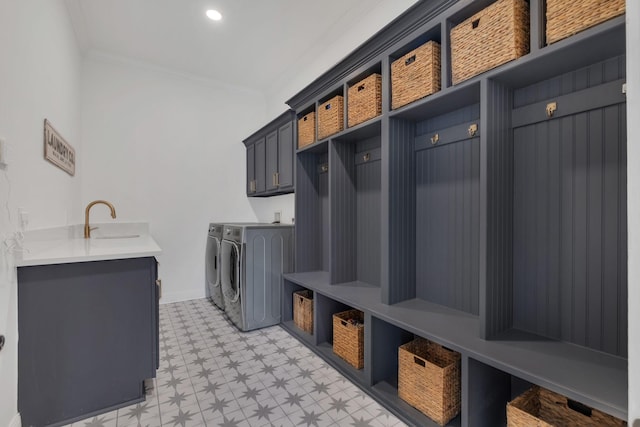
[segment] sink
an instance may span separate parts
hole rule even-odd
[[[99,236],[95,236],[94,239],[128,239],[137,238],[141,236],[138,234],[130,234],[128,235],[119,235]]]

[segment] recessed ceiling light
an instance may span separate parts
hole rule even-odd
[[[206,13],[207,17],[211,19],[211,20],[218,21],[222,19],[222,16],[220,12],[216,10],[210,9],[211,10],[207,10]]]

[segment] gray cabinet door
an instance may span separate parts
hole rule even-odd
[[[293,121],[285,124],[278,129],[278,183],[280,189],[285,189],[293,187],[293,154],[294,150],[293,135]]]
[[[265,159],[266,154],[265,147],[265,139],[260,139],[255,145],[255,176],[256,184],[255,193],[263,193],[266,191],[265,178],[266,174],[265,167],[266,164]]]
[[[277,177],[278,167],[278,132],[274,131],[266,136],[266,185],[267,191],[274,191],[278,189]]]
[[[255,145],[251,145],[247,147],[247,169],[246,173],[247,177],[246,182],[246,191],[247,195],[252,195],[255,191],[255,156]]]
[[[158,304],[156,290],[156,259],[149,257],[128,259],[26,267],[18,268],[18,323],[20,339],[18,343],[18,405],[24,426],[38,426],[56,424],[67,424],[73,419],[106,409],[134,403],[144,397],[143,380],[155,377],[158,364]]]

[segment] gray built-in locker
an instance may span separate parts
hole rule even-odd
[[[551,45],[545,43],[545,0],[529,0],[530,52],[522,57],[455,85],[451,83],[450,29],[495,1],[491,0],[461,1],[421,1],[288,101],[298,119],[320,107],[321,101],[337,94],[345,96],[345,120],[349,109],[348,89],[374,72],[382,76],[382,114],[296,151],[296,271],[283,277],[283,327],[410,425],[430,426],[436,423],[398,398],[398,347],[419,335],[461,353],[461,413],[447,425],[491,427],[506,425],[505,404],[532,385],[542,386],[588,406],[623,419],[627,417],[627,305],[626,96],[621,89],[625,80],[625,16],[620,16]],[[431,39],[441,44],[442,90],[395,110],[391,109],[391,63]],[[332,353],[332,314],[347,307],[364,311],[365,369],[354,370]],[[306,288],[314,292],[314,332],[310,335],[295,328],[292,318],[292,293]]]

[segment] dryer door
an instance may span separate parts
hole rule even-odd
[[[209,236],[208,235],[206,251],[206,278],[208,286],[212,289],[220,286],[219,262],[220,248],[220,241],[217,237]]]
[[[234,242],[227,240],[223,240],[221,246],[221,281],[223,293],[225,298],[232,302],[237,302],[240,295],[240,286],[241,268],[240,264],[241,256],[239,246]]]

